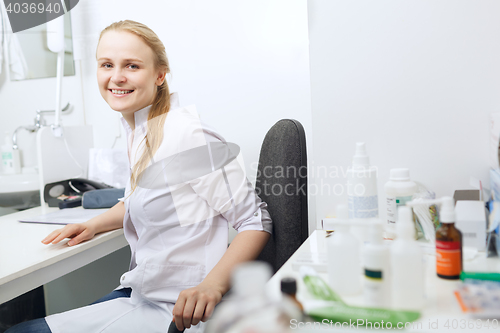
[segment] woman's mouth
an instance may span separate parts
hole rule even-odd
[[[107,89],[110,91],[114,94],[117,95],[127,95],[133,92],[135,90],[123,90],[111,89]]]

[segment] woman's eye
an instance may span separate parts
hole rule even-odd
[[[101,67],[106,68],[111,68],[112,67],[111,64],[107,63],[105,63],[101,65]]]
[[[128,66],[132,69],[138,69],[139,67],[137,65],[131,64]]]

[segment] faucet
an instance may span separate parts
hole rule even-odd
[[[18,149],[17,140],[17,136],[18,130],[24,129],[31,133],[37,132],[40,128],[46,125],[46,121],[43,116],[43,115],[47,113],[52,113],[56,111],[54,110],[36,110],[36,116],[34,120],[34,125],[28,126],[19,126],[14,132],[12,136],[13,150],[17,150]],[[70,107],[70,103],[66,103],[68,104],[61,110],[61,112],[66,113],[67,113]]]
[[[12,140],[13,146],[12,145],[13,150],[17,150],[18,149],[17,140],[17,134],[18,130],[23,129],[24,129],[30,132],[31,133],[35,132],[39,129],[35,126],[19,126],[14,132],[12,136]]]

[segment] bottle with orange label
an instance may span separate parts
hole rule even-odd
[[[441,209],[439,214],[441,224],[436,231],[436,266],[437,276],[446,279],[458,279],[462,270],[462,234],[455,226],[454,198],[448,197],[443,197]]]

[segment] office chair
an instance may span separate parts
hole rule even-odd
[[[273,233],[258,259],[270,263],[275,273],[280,268],[308,237],[307,175],[307,162],[305,132],[303,127],[298,121],[290,119],[284,119],[277,122],[267,133],[262,144],[256,182],[256,191],[259,196],[268,206],[268,210],[272,220]]]

